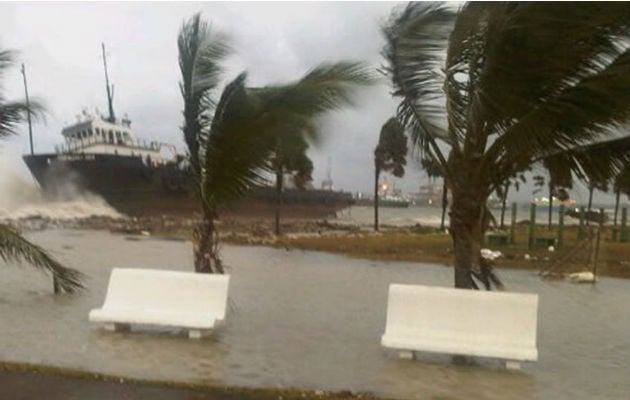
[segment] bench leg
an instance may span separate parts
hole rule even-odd
[[[399,359],[409,360],[413,360],[415,359],[413,351],[399,351]]]
[[[203,332],[200,330],[189,330],[188,335],[190,339],[201,339],[203,336]]]
[[[131,328],[129,324],[115,323],[105,323],[103,328],[107,331],[116,332],[116,331],[121,332],[129,332]]]
[[[521,368],[521,363],[518,361],[507,360],[506,363],[506,369],[511,370],[520,370]]]

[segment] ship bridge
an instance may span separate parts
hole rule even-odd
[[[149,142],[137,140],[131,128],[131,121],[127,118],[123,118],[119,123],[110,121],[97,114],[91,115],[84,111],[78,118],[75,124],[66,127],[61,131],[66,143],[55,147],[57,154],[72,154],[76,153],[91,154],[111,154],[125,156],[135,156],[140,157],[144,160],[148,158],[154,163],[165,163],[165,157],[162,153],[164,145],[155,141]],[[175,157],[175,148],[169,148],[170,152],[169,156]]]

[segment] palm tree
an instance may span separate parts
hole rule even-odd
[[[630,52],[628,48],[630,3],[582,3],[578,6],[571,4],[534,2],[518,3],[496,3],[474,2],[465,4],[457,13],[451,6],[440,3],[412,3],[399,13],[395,13],[383,31],[387,42],[383,52],[387,62],[386,69],[394,86],[394,96],[401,98],[398,115],[410,132],[412,140],[420,152],[430,153],[440,164],[452,195],[450,227],[455,257],[455,287],[474,288],[473,275],[483,269],[480,253],[481,241],[488,217],[486,200],[496,187],[533,164],[551,156],[561,154],[573,161],[571,167],[574,174],[585,168],[617,173],[630,160],[630,138],[620,136],[612,129],[630,119]]]
[[[404,132],[404,128],[396,118],[392,117],[383,125],[380,134],[379,141],[374,151],[375,172],[374,191],[374,230],[379,231],[379,218],[378,214],[379,200],[379,181],[381,172],[388,172],[397,177],[403,177],[405,172],[406,156],[408,150],[407,143],[407,139]]]
[[[256,88],[246,88],[246,73],[242,73],[224,87],[219,97],[215,97],[222,69],[219,65],[229,52],[226,36],[215,33],[198,13],[183,24],[178,37],[179,62],[182,75],[181,90],[184,101],[184,135],[201,205],[203,222],[194,230],[195,271],[223,273],[223,268],[218,251],[218,238],[215,224],[219,211],[243,196],[252,187],[263,182],[264,174],[269,171],[269,162],[279,137],[286,132],[298,132],[305,127],[312,126],[312,118],[351,103],[351,93],[354,86],[372,83],[373,77],[362,64],[349,62],[322,65],[309,72],[300,80],[290,84]]]
[[[284,175],[288,173],[292,174],[297,187],[303,190],[306,182],[312,180],[313,164],[306,154],[309,147],[308,138],[316,141],[316,130],[310,129],[301,131],[297,127],[282,133],[277,137],[275,147],[270,162],[271,164],[270,169],[275,172],[276,184],[275,232],[276,236],[280,235],[280,210],[283,202],[284,180]]]
[[[570,167],[570,160],[566,160],[564,156],[553,156],[542,160],[543,167],[548,171],[549,178],[547,183],[549,203],[548,208],[548,230],[552,230],[552,224],[553,202],[554,196],[559,198],[561,201],[567,199],[566,190],[572,188],[573,179]]]
[[[63,292],[73,292],[83,287],[81,281],[81,274],[75,270],[64,266],[54,259],[42,248],[26,240],[18,231],[7,225],[0,224],[0,258],[4,261],[24,261],[41,270],[52,274],[55,293]],[[34,113],[40,112],[44,109],[37,103],[26,104],[21,102],[15,102],[7,101],[0,90],[0,139],[5,139],[17,133],[16,131],[17,125],[25,120],[29,112]],[[6,50],[0,50],[0,75],[13,64],[14,52]]]
[[[616,176],[613,184],[613,188],[615,192],[615,197],[614,220],[614,226],[617,226],[617,221],[620,199],[620,194],[623,193],[630,197],[630,163]]]

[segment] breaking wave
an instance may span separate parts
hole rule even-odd
[[[125,217],[107,203],[103,198],[95,194],[79,190],[74,186],[70,184],[64,186],[63,193],[60,200],[47,199],[42,193],[37,183],[32,178],[19,176],[12,166],[5,161],[0,161],[0,213],[0,220],[6,221],[30,218],[39,218],[57,220],[66,220],[79,219],[97,216],[116,218]]]

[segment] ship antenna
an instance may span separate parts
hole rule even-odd
[[[27,109],[27,118],[29,131],[30,151],[31,155],[34,155],[33,142],[32,130],[31,117],[31,110],[28,92],[27,81],[25,67],[24,63],[22,63],[21,68],[21,72],[23,76],[24,80],[24,84],[25,94]]]
[[[104,43],[102,43],[102,52],[105,75],[107,93],[109,112],[109,116],[108,121],[114,123],[115,121],[115,116],[113,108],[113,85],[110,86],[108,76],[105,47]]]

